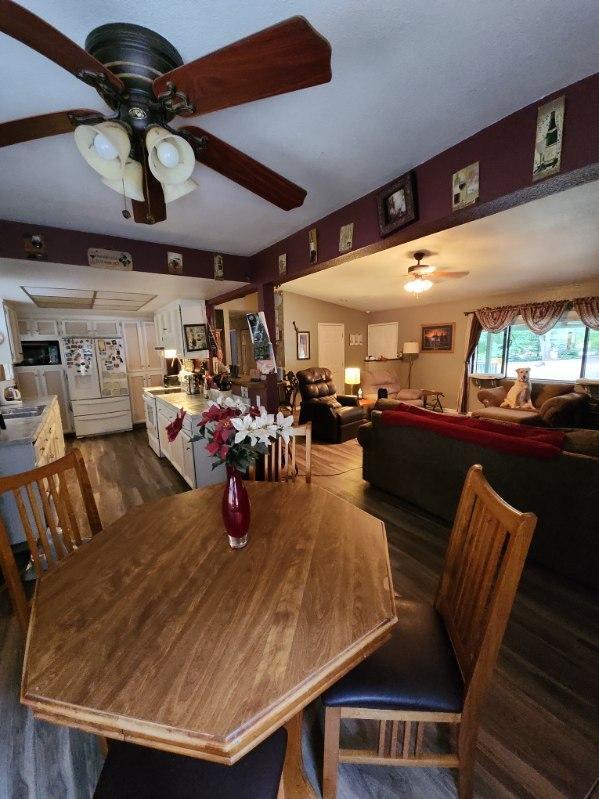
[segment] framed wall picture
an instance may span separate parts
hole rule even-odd
[[[457,210],[466,207],[475,203],[479,197],[479,162],[475,162],[453,174],[452,179],[452,210]]]
[[[207,328],[206,324],[187,324],[183,326],[185,340],[186,350],[191,352],[208,349],[208,345]]]
[[[427,352],[450,353],[454,352],[454,341],[455,323],[441,323],[443,324],[425,325],[421,325],[421,342],[420,349],[422,353]]]
[[[533,181],[558,173],[561,167],[561,154],[564,122],[565,98],[561,96],[555,100],[540,106],[538,110],[533,167]]]
[[[341,226],[339,238],[339,252],[343,253],[351,251],[353,244],[354,222]]]
[[[296,335],[297,339],[297,360],[310,360],[310,331],[297,331]]]
[[[285,276],[287,273],[287,258],[286,253],[278,255],[278,268],[279,276]]]
[[[216,280],[220,280],[224,279],[224,260],[223,256],[219,254],[215,254],[213,258],[214,278]]]
[[[381,236],[385,236],[409,224],[417,219],[417,210],[415,174],[412,170],[385,187],[377,196],[379,228]]]

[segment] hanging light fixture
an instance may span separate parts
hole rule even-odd
[[[415,277],[404,285],[404,289],[409,292],[417,295],[427,291],[432,288],[433,284],[429,279],[418,277]]]
[[[191,178],[196,162],[194,151],[188,141],[155,124],[147,129],[145,142],[148,153],[148,165],[153,175],[161,182],[166,204],[191,192],[197,188],[197,184]]]
[[[120,123],[113,121],[106,121],[93,125],[79,125],[74,132],[76,146],[86,162],[100,175],[104,184],[120,194],[124,194],[131,199],[143,201],[142,165],[130,158],[131,144],[128,133]]]

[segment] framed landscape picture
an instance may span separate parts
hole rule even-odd
[[[421,325],[421,344],[420,348],[421,352],[429,352],[450,353],[454,351],[454,341],[455,323],[442,323],[444,324],[426,325]]]
[[[310,331],[297,331],[297,360],[310,360]]]
[[[377,195],[378,215],[380,235],[385,236],[401,228],[417,219],[417,212],[415,175],[413,171],[404,175],[394,182],[386,187]]]

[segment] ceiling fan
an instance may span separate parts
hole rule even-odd
[[[404,285],[405,290],[416,295],[431,289],[433,285],[452,278],[462,278],[468,276],[470,271],[454,271],[446,269],[440,269],[434,266],[421,263],[422,259],[426,257],[426,252],[422,251],[416,251],[413,256],[417,263],[409,267],[407,274],[410,279]]]
[[[76,145],[87,162],[101,175],[104,184],[131,199],[135,222],[153,224],[166,219],[166,204],[192,191],[197,186],[191,177],[196,160],[286,211],[302,205],[307,191],[203,129],[190,125],[172,129],[170,122],[176,116],[191,117],[331,81],[331,45],[303,17],[295,16],[186,64],[173,46],[162,36],[142,26],[116,22],[95,28],[86,38],[85,50],[38,17],[11,0],[0,0],[0,31],[15,38],[61,66],[95,89],[115,113],[111,118],[90,109],[65,110],[0,124],[0,147],[53,135],[74,132]],[[127,218],[132,215],[125,209],[122,214]]]

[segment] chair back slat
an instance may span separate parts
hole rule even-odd
[[[101,531],[101,523],[84,461],[79,450],[74,449],[61,459],[24,473],[0,478],[0,495],[9,493],[14,500],[23,532],[29,548],[34,569],[39,580],[48,571],[54,569],[59,562],[72,555],[85,540]],[[4,574],[11,598],[21,624],[26,627],[28,616],[28,605],[5,526],[0,518],[0,567]],[[85,521],[90,533],[83,533]]]
[[[482,474],[482,466],[473,466],[469,471],[462,493],[449,543],[435,604],[443,618],[465,680],[467,695],[474,681],[478,690],[490,677],[513,602],[528,549],[536,523],[536,515],[529,513],[521,513],[510,506],[494,492]]]
[[[311,483],[311,422],[301,426],[290,428],[290,438],[288,442],[282,438],[278,438],[270,444],[268,451],[262,457],[264,480],[271,482],[280,482],[295,481],[299,472],[297,461],[297,453],[296,446],[297,438],[305,438],[305,478],[307,483]],[[251,481],[256,479],[256,469],[253,465],[249,467],[248,475]]]

